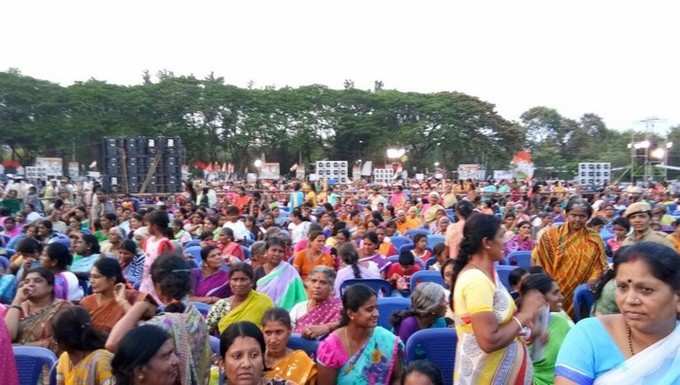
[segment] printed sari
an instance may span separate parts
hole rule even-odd
[[[506,347],[486,354],[478,344],[472,325],[471,316],[478,313],[487,312],[493,313],[499,325],[503,325],[511,322],[516,309],[513,299],[494,272],[494,282],[480,269],[472,268],[460,273],[455,286],[454,295],[456,331],[458,338],[455,360],[454,384],[497,385],[530,385],[532,381],[532,367],[527,348],[518,337]]]
[[[57,384],[70,385],[114,385],[114,380],[111,367],[112,353],[104,349],[99,349],[90,353],[84,358],[74,365],[71,361],[68,352],[61,353],[57,365]]]
[[[304,285],[296,269],[288,263],[283,261],[268,274],[257,281],[257,291],[268,295],[277,306],[283,308],[289,312],[294,305],[307,299]]]
[[[204,297],[213,296],[221,298],[226,298],[232,295],[229,285],[229,273],[223,270],[220,270],[208,276],[204,276],[201,268],[196,268],[191,271],[192,291],[193,296]]]
[[[321,342],[317,351],[317,362],[324,367],[338,369],[337,385],[388,385],[399,361],[401,360],[403,349],[403,343],[394,334],[379,326],[374,329],[372,334],[363,347],[350,357],[344,347],[337,331]]]
[[[295,321],[294,333],[301,333],[308,327],[318,325],[323,325],[339,321],[341,316],[342,306],[342,301],[336,297],[330,297],[325,301],[310,309],[306,303],[305,306],[307,308],[307,312]]]
[[[576,231],[569,231],[568,224],[564,224],[550,228],[542,235],[532,253],[532,260],[533,264],[542,266],[548,275],[556,280],[564,297],[564,308],[569,314],[573,314],[573,292],[578,285],[595,280],[601,276],[607,267],[606,255],[603,242],[599,234],[586,228]]]
[[[237,306],[229,311],[226,315],[222,316],[218,323],[219,334],[221,334],[227,327],[236,322],[243,321],[249,321],[254,323],[257,325],[261,325],[262,317],[267,310],[274,306],[272,301],[267,295],[251,290],[246,300],[241,303]],[[225,301],[229,301],[232,299],[228,299]]]
[[[303,350],[294,350],[276,363],[276,365],[265,373],[265,379],[278,381],[286,380],[298,385],[315,385],[317,373],[316,364]]]
[[[23,345],[30,345],[44,347],[49,349],[56,353],[58,351],[58,347],[53,337],[53,331],[51,327],[51,320],[59,311],[66,307],[70,306],[69,302],[62,300],[55,300],[52,304],[34,314],[26,316],[23,310],[19,323],[19,332],[15,343]]]
[[[174,342],[176,354],[179,360],[180,385],[202,385],[208,382],[210,369],[211,349],[208,340],[208,330],[202,315],[192,304],[184,302],[186,307],[184,313],[161,313],[146,323],[161,327],[170,334]]]

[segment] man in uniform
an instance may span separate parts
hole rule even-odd
[[[652,215],[651,217],[652,207],[647,202],[635,202],[628,206],[623,215],[630,221],[632,232],[626,237],[622,243],[622,246],[628,246],[645,241],[658,243],[673,248],[673,244],[668,240],[666,238],[667,234],[659,231],[652,230],[650,226]]]

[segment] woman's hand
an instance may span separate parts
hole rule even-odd
[[[323,325],[315,325],[307,327],[303,332],[302,335],[304,338],[311,339],[315,339],[319,337],[323,336],[329,333],[329,329],[327,326]]]
[[[546,305],[545,298],[543,294],[536,290],[531,290],[522,296],[522,300],[520,310],[517,316],[523,324],[530,326],[538,314],[542,307]]]
[[[121,304],[124,303],[128,303],[126,296],[125,287],[126,286],[122,283],[117,283],[114,287],[114,297],[117,303]]]
[[[25,286],[21,286],[17,291],[13,301],[11,305],[14,306],[21,306],[23,302],[24,302],[29,299],[28,298],[28,297],[31,293],[31,292],[29,288]]]

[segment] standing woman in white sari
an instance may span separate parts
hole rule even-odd
[[[680,309],[680,255],[667,246],[650,242],[642,242],[620,250],[614,262],[616,288],[616,302],[622,313],[590,318],[581,321],[569,332],[560,350],[556,364],[556,385],[607,384],[625,385],[642,384],[669,385],[680,384],[680,327],[677,320]]]

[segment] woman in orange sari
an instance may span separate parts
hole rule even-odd
[[[564,307],[571,315],[573,292],[577,286],[584,283],[594,283],[603,273],[607,267],[606,256],[603,242],[599,234],[589,229],[584,225],[592,213],[592,208],[584,199],[574,198],[567,203],[566,210],[566,223],[547,229],[538,242],[532,253],[533,264],[542,266],[546,272],[558,282],[564,296]]]

